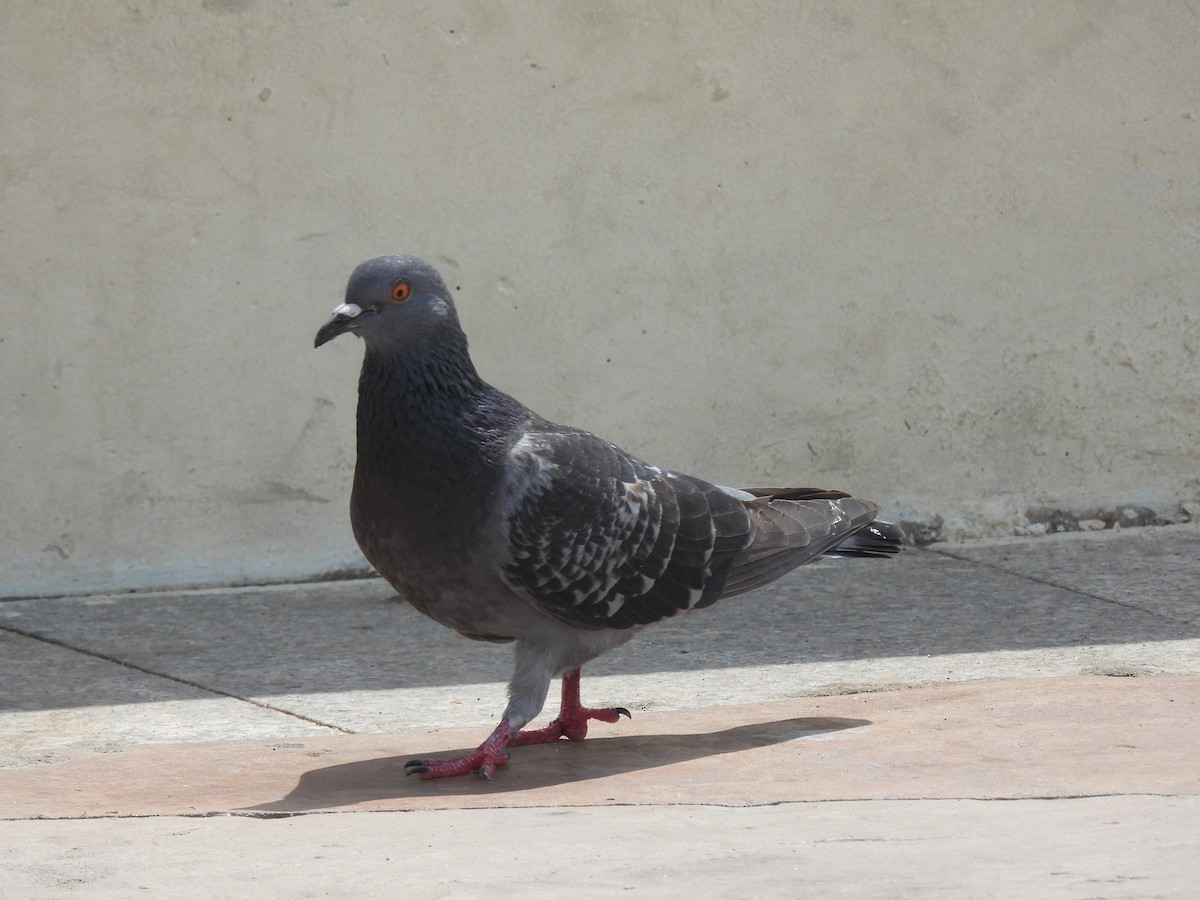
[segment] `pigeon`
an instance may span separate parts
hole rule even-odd
[[[357,408],[357,458],[350,505],[352,530],[366,560],[417,610],[467,638],[514,644],[514,668],[501,721],[476,750],[456,758],[409,760],[405,773],[428,779],[476,773],[487,780],[509,763],[508,748],[586,736],[589,721],[616,723],[627,708],[584,708],[580,698],[580,668],[652,623],[752,590],[822,556],[890,557],[902,549],[900,528],[876,519],[877,504],[837,491],[808,488],[730,488],[647,463],[598,435],[550,422],[483,380],[474,367],[450,291],[434,266],[416,256],[390,255],[366,260],[351,273],[344,299],[316,334],[316,348],[349,331],[365,341]],[[543,728],[525,728],[542,711],[552,680],[563,679],[559,716]]]

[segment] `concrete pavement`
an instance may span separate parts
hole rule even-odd
[[[584,671],[584,702],[628,706],[634,721],[594,726],[588,741],[517,749],[494,781],[419,782],[399,774],[406,758],[459,752],[481,740],[503,705],[510,651],[454,638],[371,581],[234,590],[0,601],[0,896],[482,896],[543,887],[584,896],[854,896],[1191,897],[1200,878],[1200,526],[1183,526],[944,545],[890,562],[831,561],[798,571],[770,588],[658,626]]]

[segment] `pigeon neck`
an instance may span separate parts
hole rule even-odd
[[[368,347],[360,380],[358,414],[358,481],[388,484],[389,490],[409,495],[414,502],[464,491],[471,492],[488,489],[502,467],[510,425],[518,417],[511,400],[482,381],[467,354],[464,342],[444,342],[423,352],[391,353]]]

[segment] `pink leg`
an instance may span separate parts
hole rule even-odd
[[[563,675],[562,683],[562,696],[559,714],[548,726],[539,729],[523,730],[511,739],[508,746],[513,747],[554,741],[563,736],[573,741],[582,740],[587,735],[588,721],[592,719],[609,723],[617,722],[620,716],[631,717],[630,711],[621,707],[596,709],[582,707],[580,700],[580,668]]]
[[[580,700],[580,668],[563,675],[562,686],[562,699],[559,714],[548,726],[538,729],[518,731],[515,735],[507,721],[502,721],[482,744],[472,752],[460,757],[443,760],[411,760],[405,764],[405,775],[419,774],[423,779],[431,779],[458,776],[477,770],[481,778],[490,779],[496,769],[508,765],[509,759],[505,748],[554,741],[564,736],[573,741],[585,739],[588,728],[587,722],[592,719],[612,723],[618,721],[621,715],[631,717],[629,710],[619,707],[595,709],[582,707]]]

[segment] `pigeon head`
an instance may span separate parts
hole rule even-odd
[[[370,347],[401,349],[431,338],[447,328],[458,332],[458,320],[450,294],[443,280],[434,267],[424,260],[413,256],[393,255],[376,257],[361,263],[353,272],[348,282],[344,302],[335,308],[330,319],[318,331],[313,346],[318,347],[345,332],[353,332],[364,339]]]

